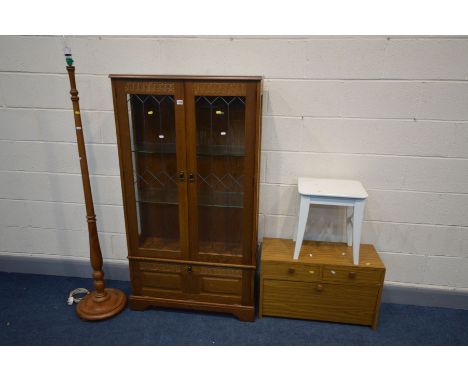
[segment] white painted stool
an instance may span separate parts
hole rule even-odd
[[[300,200],[297,229],[296,234],[296,242],[294,254],[294,259],[298,260],[308,217],[309,209],[310,204],[321,205],[326,205],[343,206],[347,207],[347,246],[353,246],[353,259],[354,265],[359,265],[359,252],[361,235],[361,231],[365,204],[368,194],[360,182],[351,180],[325,179],[300,177],[298,180],[298,191],[300,195]]]

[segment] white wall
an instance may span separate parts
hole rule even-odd
[[[74,37],[66,39],[74,54],[93,190],[104,257],[109,261],[126,261],[126,247],[110,80],[106,75],[113,73],[263,75],[265,79],[262,154],[260,225],[261,235],[290,237],[295,220],[297,175],[359,179],[369,191],[362,241],[375,245],[387,267],[387,281],[420,286],[435,286],[468,290],[468,102],[468,38],[386,38],[382,37],[284,38],[138,38]],[[64,39],[60,37],[0,37],[0,255],[88,258],[88,247],[81,182],[77,157],[68,83],[63,56]],[[344,239],[343,215],[340,209],[315,208],[311,211],[307,238],[335,240]]]

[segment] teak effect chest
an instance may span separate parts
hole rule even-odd
[[[377,253],[372,245],[361,245],[359,266],[353,265],[352,250],[346,244],[304,241],[298,261],[293,259],[294,244],[292,240],[264,238],[262,248],[260,279],[260,294],[259,317],[266,315],[367,325],[371,326],[375,329],[377,325],[385,272],[385,268]]]

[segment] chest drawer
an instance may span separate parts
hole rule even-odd
[[[266,263],[262,263],[262,274],[264,278],[268,278],[288,280],[297,281],[316,281],[320,280],[320,266],[314,265],[299,264],[283,263],[273,263],[270,262]]]
[[[263,279],[263,314],[268,315],[317,320],[341,322],[368,325],[372,325],[374,318],[379,291],[379,286],[357,286],[321,283],[292,282],[288,281]]]
[[[359,269],[355,267],[348,267],[344,268],[329,266],[323,266],[322,279],[325,282],[335,282],[351,284],[382,284],[382,272],[374,270]]]

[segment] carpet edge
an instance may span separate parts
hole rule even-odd
[[[421,286],[413,284],[406,284],[389,282],[385,282],[382,298],[382,302],[389,303],[450,308],[468,310],[468,290],[461,290],[449,287],[432,286]],[[0,254],[0,272],[24,273],[61,276],[91,278],[91,274],[92,270],[88,259],[72,258],[58,258],[38,257],[27,255],[22,255]],[[112,280],[129,281],[129,268],[127,260],[121,260],[105,259],[103,268],[106,280]]]

